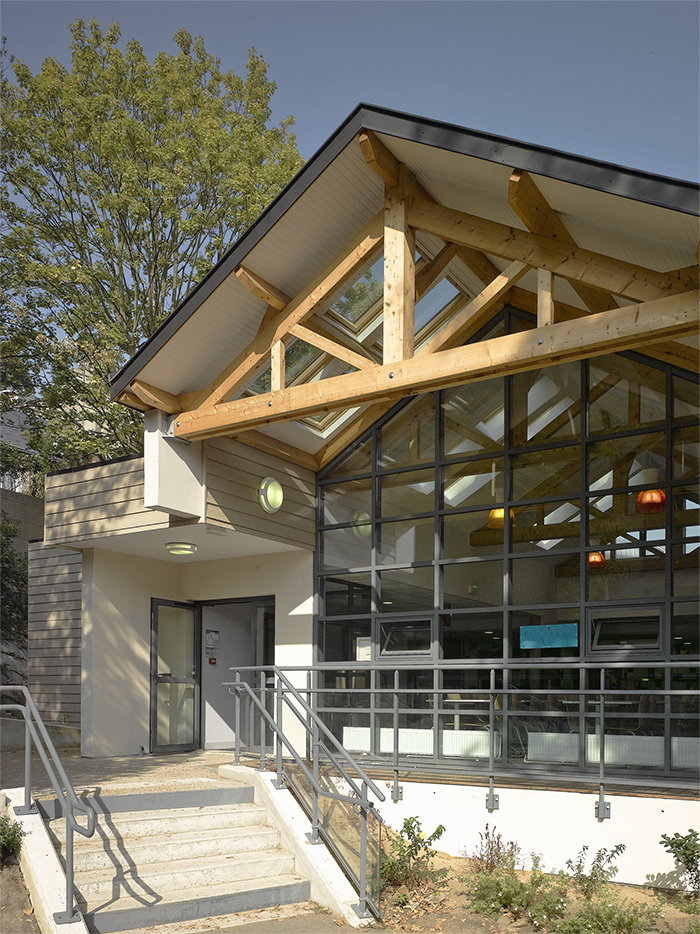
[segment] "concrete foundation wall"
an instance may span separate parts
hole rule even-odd
[[[417,815],[424,831],[430,835],[440,823],[447,829],[434,847],[451,855],[472,854],[479,846],[479,832],[484,833],[486,823],[501,836],[504,843],[515,841],[519,846],[527,868],[531,867],[530,853],[540,854],[547,871],[566,869],[566,859],[574,859],[583,845],[589,845],[587,866],[599,848],[610,849],[619,843],[625,844],[626,850],[615,862],[619,869],[614,881],[639,885],[652,884],[662,887],[678,887],[680,878],[673,859],[659,843],[662,834],[687,833],[689,827],[697,826],[698,801],[650,797],[635,797],[606,793],[606,801],[611,802],[611,818],[599,823],[595,817],[595,804],[599,792],[541,791],[529,789],[496,788],[500,809],[489,812],[485,806],[486,787],[405,782],[403,786],[403,800],[395,804],[389,800],[377,804],[379,812],[393,830],[400,831],[405,818]]]

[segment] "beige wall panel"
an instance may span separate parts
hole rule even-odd
[[[82,754],[91,757],[138,755],[141,746],[149,749],[150,665],[150,598],[179,599],[178,577],[183,569],[177,564],[145,559],[91,548],[85,552],[83,591],[83,619]]]
[[[52,719],[68,716],[74,723],[80,719],[80,672],[81,660],[79,636],[81,624],[82,558],[81,553],[48,547],[42,543],[34,543],[29,545],[29,584],[28,687],[42,716]]]

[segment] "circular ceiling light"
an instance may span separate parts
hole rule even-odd
[[[266,477],[261,482],[259,488],[259,498],[261,506],[266,512],[271,514],[276,512],[282,507],[284,496],[282,486],[278,481],[271,477]]]
[[[196,553],[197,549],[197,545],[193,543],[183,542],[168,542],[165,546],[169,553],[173,555],[191,555]]]

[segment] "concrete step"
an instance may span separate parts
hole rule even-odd
[[[102,828],[106,828],[106,832],[115,831],[122,838],[129,838],[189,832],[195,833],[204,832],[211,826],[222,828],[261,826],[265,823],[267,816],[265,808],[254,804],[243,804],[227,807],[202,807],[120,812],[97,815],[95,835],[101,833]],[[65,821],[61,819],[50,822],[50,830],[62,846],[65,841]],[[77,834],[73,834],[77,845],[86,839]],[[80,818],[80,823],[84,825],[85,821]]]
[[[78,899],[89,929],[100,934],[108,934],[162,924],[170,924],[266,908],[303,901],[310,899],[310,883],[294,873],[286,873],[279,876],[251,881],[230,882],[207,887],[205,892],[199,891],[189,898],[190,893],[177,890],[158,894],[122,895],[118,900],[90,908]]]
[[[176,891],[183,895],[189,890],[193,897],[206,893],[209,887],[230,883],[264,879],[294,872],[294,857],[280,848],[269,852],[261,851],[192,859],[177,859],[133,867],[123,872],[113,867],[89,870],[76,875],[75,884],[78,891],[91,909],[96,905],[113,901],[123,895],[140,895],[147,898],[170,891]]]
[[[126,871],[130,869],[152,863],[210,856],[226,856],[237,853],[276,850],[280,844],[279,830],[261,825],[207,829],[201,832],[154,834],[141,837],[128,837],[126,841],[116,829],[99,826],[93,838],[76,840],[74,848],[74,866],[76,874],[100,868]],[[64,859],[64,850],[62,846],[59,851]]]

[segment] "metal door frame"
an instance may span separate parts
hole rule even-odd
[[[151,753],[184,752],[194,751],[200,748],[201,734],[201,604],[191,601],[176,601],[151,597],[150,632],[151,651],[150,666],[150,706],[149,729],[149,748]],[[193,679],[171,677],[168,682],[160,682],[156,680],[158,651],[157,612],[159,606],[168,606],[192,610],[194,614],[194,675]],[[157,695],[156,688],[158,683],[175,683],[194,684],[193,743],[156,746],[157,726]]]

